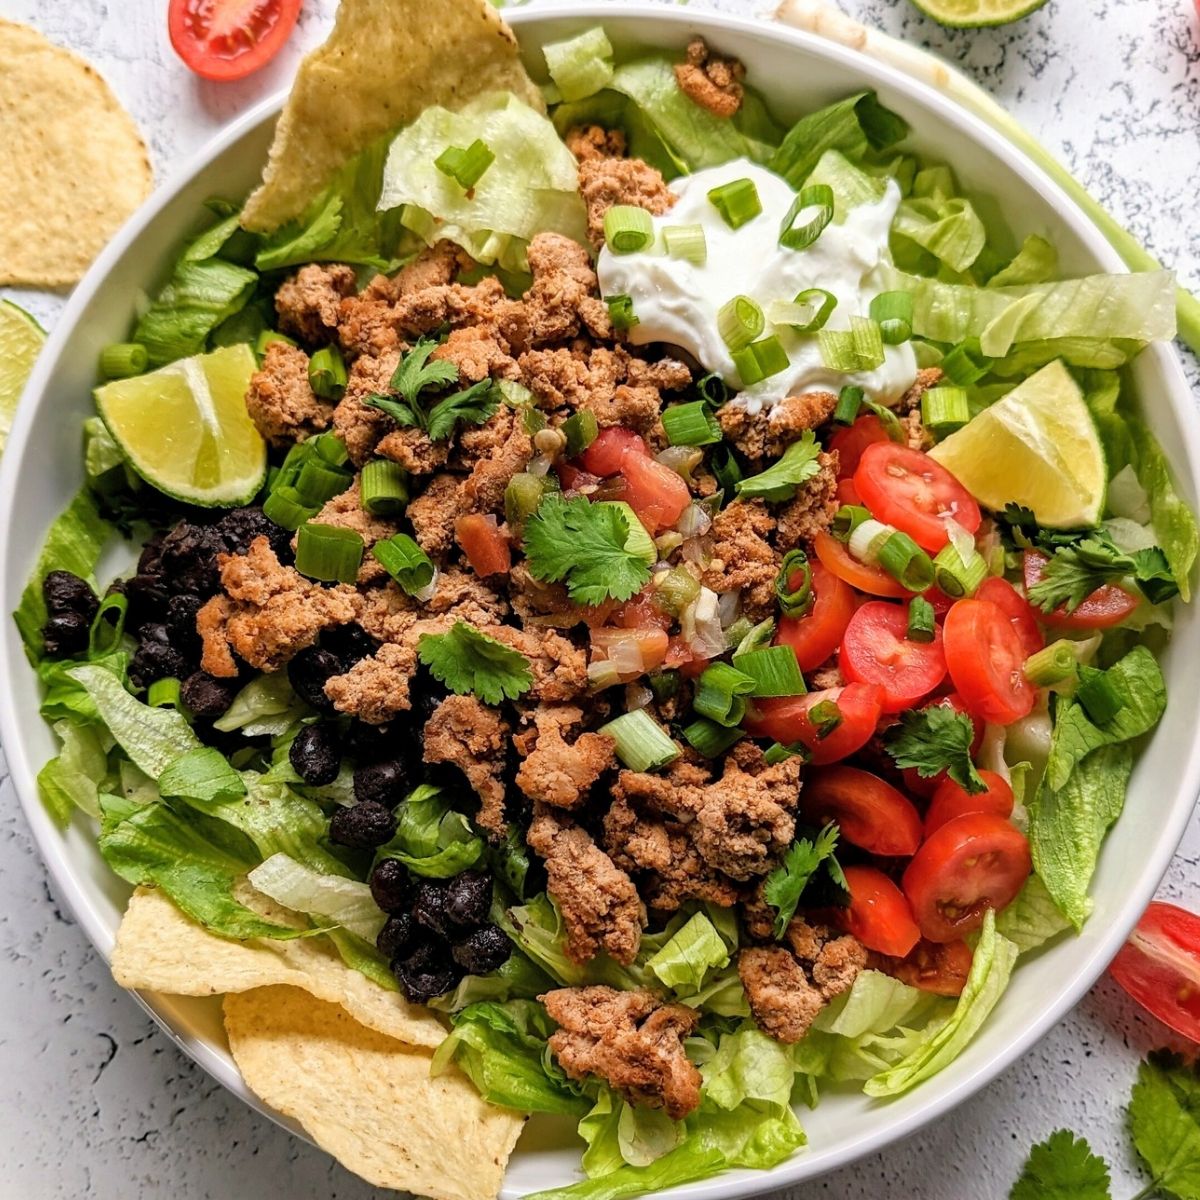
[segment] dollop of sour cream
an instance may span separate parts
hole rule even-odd
[[[718,311],[735,295],[749,296],[766,312],[773,301],[791,302],[803,290],[819,286],[835,295],[838,303],[825,328],[849,330],[851,316],[866,316],[872,299],[887,288],[888,234],[901,197],[892,179],[879,202],[850,209],[842,223],[831,222],[812,245],[800,251],[779,245],[780,227],[796,196],[791,186],[780,177],[743,157],[672,182],[677,201],[665,215],[653,219],[655,239],[648,251],[620,255],[602,248],[597,269],[603,296],[629,295],[638,323],[627,334],[632,344],[671,343],[688,351],[709,371],[719,374],[732,390],[742,387],[738,372],[718,328]],[[848,374],[825,367],[816,335],[799,335],[788,326],[774,327],[768,322],[764,333],[777,335],[789,358],[788,368],[741,391],[733,401],[755,413],[790,396],[857,384],[872,401],[892,405],[916,380],[917,364],[911,345],[885,346],[885,361],[878,369]],[[747,178],[756,185],[763,212],[737,229],[731,229],[706,194],[716,186]],[[706,261],[701,265],[666,255],[661,230],[671,225],[700,225],[708,243]]]

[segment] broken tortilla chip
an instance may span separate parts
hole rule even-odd
[[[134,891],[118,932],[111,964],[114,980],[123,987],[190,996],[207,996],[285,984],[300,988],[323,1001],[339,1005],[357,1021],[380,1033],[418,1047],[434,1048],[444,1039],[447,1030],[429,1010],[409,1004],[398,992],[388,991],[345,964],[335,947],[325,938],[313,937],[282,941],[259,939],[244,942],[218,937],[184,915],[164,893],[157,889],[139,887]],[[262,916],[281,924],[296,924],[296,915],[256,894],[239,898]]]
[[[408,1191],[437,1200],[490,1200],[497,1195],[509,1157],[524,1124],[524,1116],[486,1104],[463,1074],[453,1071],[431,1078],[429,1056],[357,1023],[339,1006],[325,1003],[294,987],[274,986],[225,997],[225,1025],[233,1058],[249,1088],[272,1108],[298,1121],[315,1142],[349,1169],[376,1186]]]
[[[302,61],[277,126],[262,184],[249,198],[241,215],[245,228],[266,232],[300,216],[343,164],[387,132],[401,128],[434,104],[453,109],[486,92],[510,92],[542,112],[545,108],[541,93],[520,62],[516,38],[489,0],[342,0],[330,38]]]
[[[75,283],[109,239],[151,192],[152,174],[146,147],[132,120],[103,79],[82,58],[54,44],[28,26],[0,19],[0,143],[5,152],[4,220],[0,225],[0,284],[55,286]]]

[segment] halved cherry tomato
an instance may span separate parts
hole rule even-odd
[[[471,514],[457,519],[455,523],[455,537],[473,570],[481,577],[509,572],[511,568],[511,552],[509,542],[498,526],[494,515]]]
[[[840,765],[817,770],[805,778],[800,797],[800,812],[809,823],[824,826],[828,821],[837,820],[843,840],[874,854],[886,857],[912,856],[920,845],[922,829],[921,818],[913,804],[895,788],[878,777],[860,769]]]
[[[936,617],[940,619],[944,617],[955,601],[936,587],[931,587],[921,594],[928,601],[933,609]]]
[[[887,973],[910,986],[939,995],[953,997],[961,994],[969,974],[974,953],[964,941],[941,944],[922,939],[906,958],[887,964],[885,968]]]
[[[924,797],[932,797],[944,780],[948,777],[945,771],[931,777],[922,777],[915,768],[905,768],[901,773],[905,788],[912,794]],[[983,722],[977,720],[968,713],[961,697],[954,691],[947,695],[931,702],[922,707],[946,706],[969,717],[974,733],[971,749],[972,756],[976,755],[982,743],[985,731]]]
[[[617,649],[626,649],[632,658],[635,648],[641,660],[628,669],[619,669],[621,681],[627,682],[648,671],[654,670],[662,664],[668,651],[669,637],[665,630],[651,626],[637,628],[598,628],[591,631],[590,639],[597,661],[616,661],[623,667],[627,660]]]
[[[1036,693],[1023,672],[1025,657],[1019,636],[1003,611],[987,600],[966,599],[957,602],[946,617],[943,628],[946,660],[956,689],[970,713],[986,721],[1006,725],[1023,718],[1033,709]]]
[[[975,598],[993,603],[1007,616],[1021,642],[1023,652],[1027,658],[1045,647],[1045,639],[1038,624],[1037,614],[1027,600],[1007,581],[997,577],[992,577],[985,580],[976,591]]]
[[[837,429],[827,445],[828,452],[838,454],[837,479],[848,480],[854,475],[863,453],[869,445],[891,441],[878,416],[870,414],[858,418],[849,426]]]
[[[851,555],[845,545],[823,530],[814,538],[814,549],[819,560],[828,570],[858,590],[872,595],[895,598],[909,598],[911,594],[881,568],[860,562]]]
[[[811,563],[812,606],[805,615],[799,618],[781,617],[774,643],[794,648],[801,671],[813,671],[832,656],[838,647],[856,607],[855,594],[849,586],[820,563]]]
[[[652,534],[674,525],[692,501],[687,485],[679,475],[669,467],[634,449],[626,451],[620,466],[620,474],[626,483],[622,497],[630,505],[638,517]]]
[[[1175,905],[1156,901],[1150,905],[1109,969],[1116,982],[1145,1009],[1173,1030],[1194,1042],[1200,1042],[1200,917]]]
[[[170,0],[168,12],[168,32],[175,51],[192,71],[206,79],[225,81],[242,79],[270,61],[288,39],[296,22],[301,0]]]
[[[849,866],[844,872],[851,897],[850,907],[841,911],[841,921],[845,929],[868,949],[897,958],[905,958],[919,941],[920,932],[907,899],[893,881],[880,870],[867,866]]]
[[[839,761],[860,749],[873,735],[882,712],[883,694],[880,688],[869,685],[852,683],[843,687],[814,692],[801,696],[755,701],[745,721],[746,728],[754,737],[770,737],[784,745],[799,741],[808,749],[811,763],[819,766]],[[809,716],[810,709],[825,700],[837,705],[841,721],[823,737]]]
[[[618,427],[608,427],[600,431],[598,436],[578,457],[577,462],[583,470],[604,478],[614,476],[620,471],[627,450],[648,457],[648,449],[644,440],[631,430]]]
[[[852,479],[844,479],[837,483],[836,494],[839,504],[856,506],[861,505],[861,500],[854,486]]]
[[[949,536],[945,517],[951,517],[973,536],[979,528],[982,518],[978,505],[968,491],[942,466],[923,452],[893,443],[879,443],[865,448],[854,476],[855,487],[864,504],[878,520],[908,534],[925,550],[935,554],[947,544]]]
[[[1011,786],[1001,775],[988,770],[980,770],[979,775],[988,787],[984,792],[972,794],[952,779],[946,778],[940,783],[934,794],[924,819],[924,832],[926,839],[937,829],[956,817],[975,812],[990,813],[1006,819],[1011,816],[1014,805],[1014,796]]]
[[[1038,612],[1038,619],[1043,623],[1054,628],[1087,630],[1104,629],[1118,624],[1131,614],[1138,605],[1138,598],[1115,584],[1108,584],[1097,589],[1069,614],[1063,605],[1048,613]],[[1040,578],[1049,558],[1037,550],[1026,550],[1024,558],[1024,579],[1027,593]]]
[[[1016,897],[1032,869],[1030,850],[1025,836],[1004,818],[988,813],[970,813],[946,822],[927,839],[906,868],[902,882],[903,891],[910,902],[923,936],[934,942],[945,943],[958,940],[981,925],[987,908],[1002,910]]]
[[[941,630],[935,627],[934,641],[924,644],[907,638],[908,614],[904,606],[873,600],[859,608],[849,622],[839,653],[839,666],[844,676],[852,682],[875,684],[882,688],[885,696],[884,712],[898,712],[911,706],[934,690],[946,675],[947,667],[943,651]]]

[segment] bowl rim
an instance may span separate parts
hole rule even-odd
[[[1017,1036],[964,1077],[940,1088],[928,1079],[916,1094],[927,1096],[902,1117],[880,1120],[851,1146],[828,1151],[810,1147],[767,1171],[737,1171],[675,1188],[662,1194],[694,1200],[723,1200],[760,1194],[844,1167],[912,1133],[965,1101],[1015,1062],[1086,995],[1127,936],[1152,897],[1184,833],[1200,789],[1200,737],[1190,744],[1175,802],[1164,815],[1153,853],[1143,858],[1137,884],[1125,892],[1119,917],[1107,926],[1091,951]],[[853,78],[871,80],[915,99],[999,159],[1008,171],[1037,187],[1059,217],[1107,272],[1124,272],[1128,269],[1091,220],[1045,171],[994,129],[929,84],[853,48],[765,17],[746,17],[671,7],[648,0],[594,0],[568,6],[540,2],[504,13],[518,35],[528,26],[647,19],[679,27],[680,32],[729,33],[795,48],[844,66]],[[0,564],[10,562],[10,530],[16,503],[17,465],[46,399],[47,384],[82,315],[102,289],[112,269],[173,199],[239,140],[280,112],[287,90],[263,98],[189,154],[113,237],[75,288],[54,325],[24,391],[25,401],[19,408],[0,469]],[[59,843],[61,835],[40,800],[31,763],[11,704],[0,706],[0,733],[14,789],[57,893],[106,962],[111,958],[114,933],[88,898]],[[172,1024],[170,998],[135,991],[135,999],[182,1051],[231,1092],[289,1132],[306,1137],[297,1125],[262,1103],[247,1087],[228,1056],[200,1037],[180,1033]],[[1157,343],[1146,349],[1166,382],[1166,400],[1181,429],[1183,457],[1194,493],[1200,494],[1200,437],[1191,408],[1191,395],[1175,346]],[[0,679],[29,668],[10,637],[0,637]],[[500,1195],[510,1200],[521,1194],[506,1185]]]

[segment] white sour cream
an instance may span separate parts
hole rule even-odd
[[[603,247],[597,267],[603,296],[629,294],[638,322],[627,335],[632,343],[668,342],[689,351],[707,370],[718,373],[733,390],[741,386],[738,373],[718,328],[718,310],[736,294],[748,295],[766,312],[773,301],[791,302],[805,288],[820,287],[836,295],[838,303],[825,328],[848,330],[851,316],[866,316],[872,299],[886,289],[885,274],[890,263],[888,232],[901,198],[897,185],[891,179],[880,202],[851,209],[842,225],[832,221],[810,247],[797,251],[779,245],[779,229],[796,195],[785,180],[746,159],[739,159],[674,181],[671,186],[678,200],[665,216],[654,218],[655,242],[652,251],[618,255]],[[766,332],[778,336],[789,357],[789,368],[740,392],[735,401],[754,412],[810,390],[837,390],[849,384],[860,386],[871,400],[891,405],[915,382],[917,366],[911,345],[885,346],[884,365],[872,371],[847,374],[824,367],[816,335],[799,335],[789,328],[767,324]],[[763,212],[737,229],[731,229],[706,195],[712,188],[747,177],[755,183]],[[665,255],[661,234],[665,226],[694,224],[702,226],[707,242],[707,261],[700,265]]]

